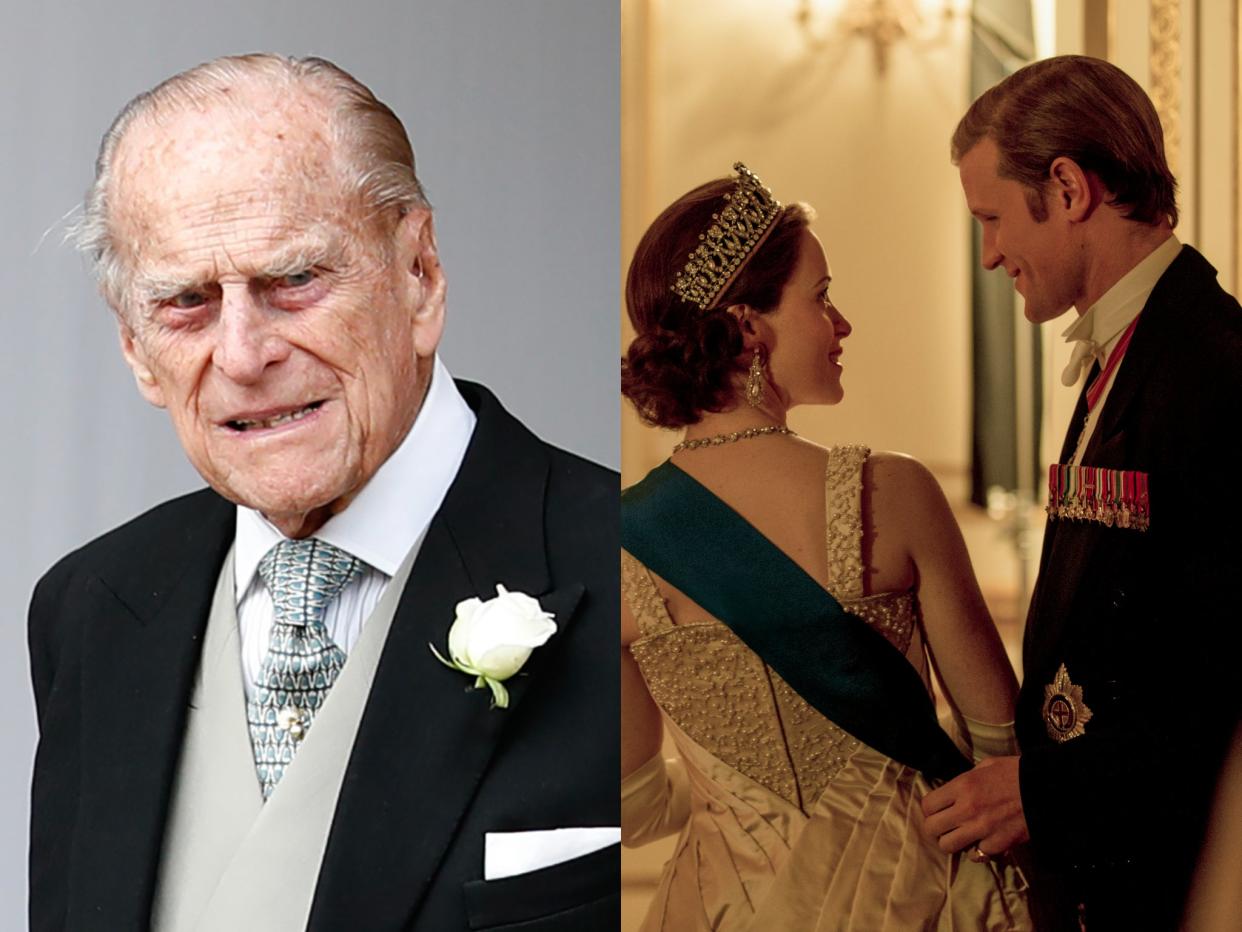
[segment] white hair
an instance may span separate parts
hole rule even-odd
[[[96,162],[95,178],[87,193],[79,219],[69,228],[69,237],[91,261],[103,295],[113,308],[121,310],[129,273],[114,241],[108,197],[116,151],[130,126],[140,118],[158,123],[162,115],[214,102],[232,102],[231,91],[240,84],[257,80],[320,91],[332,102],[330,119],[336,151],[342,154],[346,169],[345,186],[375,212],[394,206],[404,210],[430,207],[416,173],[414,154],[404,127],[394,113],[358,80],[333,63],[319,57],[291,58],[266,52],[217,58],[171,77],[128,102],[103,136]]]

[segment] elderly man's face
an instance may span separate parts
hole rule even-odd
[[[421,404],[442,326],[444,283],[437,259],[431,217],[425,210],[374,216],[344,191],[322,101],[303,95],[248,89],[244,105],[189,109],[155,125],[134,124],[119,149],[110,193],[115,231],[130,278],[122,311],[121,345],[147,400],[168,409],[184,449],[204,478],[224,496],[260,510],[291,537],[311,533],[364,485],[405,436]]]

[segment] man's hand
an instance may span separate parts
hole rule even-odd
[[[953,852],[977,845],[984,854],[993,855],[1005,852],[1012,846],[1029,840],[1029,834],[1019,790],[1019,759],[1016,755],[985,759],[973,769],[927,794],[921,804],[924,816],[924,832],[946,852]]]

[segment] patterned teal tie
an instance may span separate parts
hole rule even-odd
[[[346,660],[344,652],[330,639],[323,622],[325,609],[347,583],[362,573],[363,563],[341,550],[319,539],[284,540],[270,548],[257,567],[272,597],[275,613],[270,640],[247,711],[253,754],[265,802],[280,780]]]

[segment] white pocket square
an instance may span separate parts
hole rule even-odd
[[[544,868],[595,852],[620,841],[620,827],[578,827],[541,830],[485,833],[484,881],[496,880]]]

